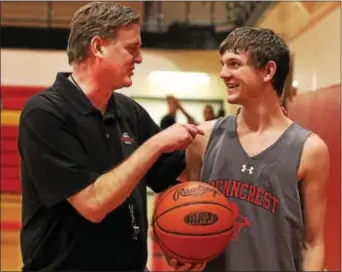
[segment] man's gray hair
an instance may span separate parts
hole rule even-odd
[[[78,9],[74,15],[71,22],[67,48],[67,53],[69,61],[69,64],[76,62],[80,63],[87,57],[90,43],[92,38],[96,36],[106,39],[114,39],[116,30],[120,27],[134,23],[140,23],[140,16],[130,8],[113,2],[92,2]]]

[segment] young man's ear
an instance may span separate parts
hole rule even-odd
[[[274,76],[276,72],[277,66],[275,62],[273,61],[269,61],[266,65],[264,75],[264,82],[266,82],[271,81]]]

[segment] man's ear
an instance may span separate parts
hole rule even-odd
[[[275,62],[273,61],[269,61],[266,65],[264,70],[264,74],[263,81],[265,82],[267,82],[271,81],[274,76],[276,72],[277,66]]]
[[[104,48],[104,43],[103,38],[102,40],[99,36],[95,36],[91,39],[90,46],[90,50],[93,55],[99,58],[102,58],[103,56],[104,51],[103,46]]]

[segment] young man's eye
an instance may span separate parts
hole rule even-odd
[[[236,68],[240,67],[240,63],[237,62],[237,61],[233,61],[228,65],[234,68]]]

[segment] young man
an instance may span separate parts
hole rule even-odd
[[[131,86],[135,65],[142,63],[139,16],[130,9],[111,2],[94,2],[80,8],[72,19],[67,51],[73,73],[58,73],[55,83],[46,90],[32,97],[23,108],[20,120],[18,145],[22,164],[22,176],[23,212],[21,236],[21,246],[23,261],[23,271],[144,271],[147,259],[147,223],[146,186],[151,187],[154,191],[159,192],[173,184],[185,166],[184,159],[184,152],[178,151],[186,148],[201,131],[193,125],[175,125],[161,132],[144,109],[132,100],[120,94],[113,94],[113,90]]]
[[[227,88],[227,102],[241,105],[240,114],[204,123],[201,127],[205,132],[205,136],[196,138],[187,151],[188,180],[199,180],[210,183],[221,191],[233,205],[239,206],[240,214],[235,224],[236,238],[227,247],[225,252],[215,260],[207,264],[205,272],[248,271],[323,271],[324,261],[324,229],[326,209],[326,187],[329,170],[329,157],[327,147],[320,137],[288,119],[282,111],[279,101],[288,72],[290,59],[288,47],[282,39],[270,30],[245,27],[233,31],[223,42],[220,47],[222,67],[220,75]]]

